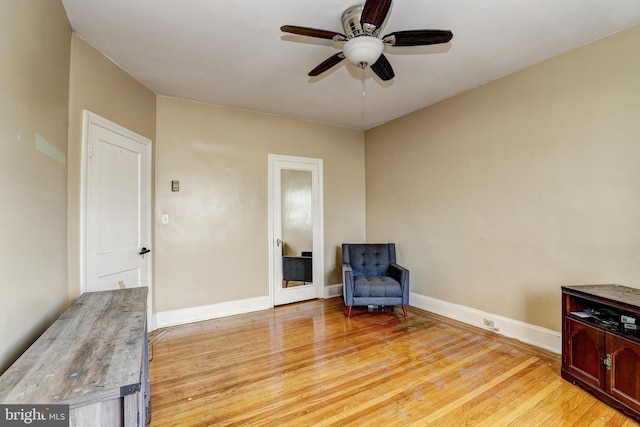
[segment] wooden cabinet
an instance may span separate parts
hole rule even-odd
[[[605,336],[604,332],[591,326],[567,317],[565,321],[566,334],[567,338],[565,344],[566,349],[563,359],[563,365],[570,373],[584,382],[599,388],[604,388],[605,384],[604,356],[605,346]]]
[[[640,290],[618,285],[584,285],[562,287],[563,324],[562,377],[585,388],[600,399],[634,417],[640,418]]]
[[[616,335],[608,334],[606,342],[606,353],[605,360],[608,364],[606,379],[606,389],[608,394],[632,408],[636,411],[640,411],[640,344],[631,341]]]
[[[45,332],[0,378],[0,403],[29,405],[44,404],[69,404],[69,425],[75,427],[143,427],[149,423],[149,397],[148,344],[146,323],[147,287],[85,293],[59,318]]]

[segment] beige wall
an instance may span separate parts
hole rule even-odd
[[[81,242],[81,165],[82,143],[83,109],[88,110],[129,129],[154,141],[156,129],[155,94],[127,74],[123,70],[74,33],[71,40],[70,85],[69,90],[69,153],[68,157],[69,177],[68,190],[69,194],[68,207],[69,283],[69,295],[72,300],[80,296],[81,282],[80,264]]]
[[[324,162],[325,284],[341,283],[337,249],[343,240],[362,240],[364,236],[364,157],[362,132],[234,109],[160,97],[157,104],[156,199],[155,259],[156,279],[156,311],[193,307],[268,295],[268,153],[321,158]],[[170,180],[180,180],[180,192],[171,192]],[[164,226],[159,220],[162,213],[170,214],[170,223]]]
[[[2,92],[0,103],[0,179],[3,184],[3,204],[0,212],[0,374],[8,367],[67,306],[66,196],[67,192],[67,114],[69,67],[69,45],[71,31],[62,2],[46,0],[1,0],[0,5],[0,85]]]
[[[560,285],[570,283],[620,283],[640,288],[640,54],[640,26],[636,26],[366,132],[367,240],[398,242],[399,260],[411,270],[411,284],[413,292],[560,331]]]

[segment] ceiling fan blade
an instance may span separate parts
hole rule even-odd
[[[367,0],[364,5],[361,15],[360,20],[363,27],[370,35],[375,29],[380,27],[384,21],[389,11],[392,1],[393,0]],[[368,31],[365,24],[371,24],[374,28]]]
[[[282,32],[290,33],[298,35],[327,39],[338,41],[346,41],[347,37],[343,34],[332,31],[297,26],[285,25],[280,28]]]
[[[324,61],[308,73],[309,76],[316,76],[326,71],[341,62],[345,58],[344,53],[340,52],[335,54]]]
[[[403,31],[397,31],[384,36],[382,39],[385,45],[396,46],[414,46],[438,44],[449,42],[453,36],[452,32],[447,30],[407,30]]]
[[[371,67],[372,71],[382,80],[387,81],[391,79],[395,76],[393,69],[386,57],[382,54],[379,58]]]

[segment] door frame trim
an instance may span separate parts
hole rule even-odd
[[[92,126],[98,126],[126,137],[149,147],[146,151],[146,160],[148,167],[147,176],[144,177],[148,190],[144,202],[148,208],[146,215],[146,231],[148,238],[149,246],[153,248],[153,238],[152,229],[153,211],[152,200],[153,184],[152,175],[153,171],[152,158],[152,152],[153,148],[151,139],[147,138],[101,116],[85,109],[83,113],[81,152],[80,209],[80,290],[81,294],[87,292],[87,241],[87,207],[88,199],[87,188],[89,144]],[[150,331],[154,329],[152,322],[153,280],[153,251],[147,260],[148,272],[147,270],[148,284],[147,322]]]
[[[268,215],[269,227],[268,232],[269,288],[269,299],[273,308],[275,305],[276,279],[275,261],[276,241],[280,236],[275,236],[274,229],[276,218],[275,208],[274,173],[277,163],[281,162],[296,163],[301,166],[301,170],[305,170],[303,166],[308,164],[318,169],[318,182],[311,184],[317,191],[312,196],[314,203],[313,210],[313,271],[314,283],[318,283],[317,298],[324,298],[324,234],[323,159],[284,155],[268,154]]]

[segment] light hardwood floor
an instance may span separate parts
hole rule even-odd
[[[312,426],[426,425],[441,426],[483,425],[488,426],[637,426],[636,421],[599,401],[583,390],[561,379],[558,355],[411,307],[407,320],[402,316],[400,308],[370,313],[366,308],[355,308],[351,320],[345,317],[341,298],[333,298],[289,305],[270,310],[201,322],[154,331],[151,335],[153,358],[150,369],[153,415],[151,427],[190,426]]]

